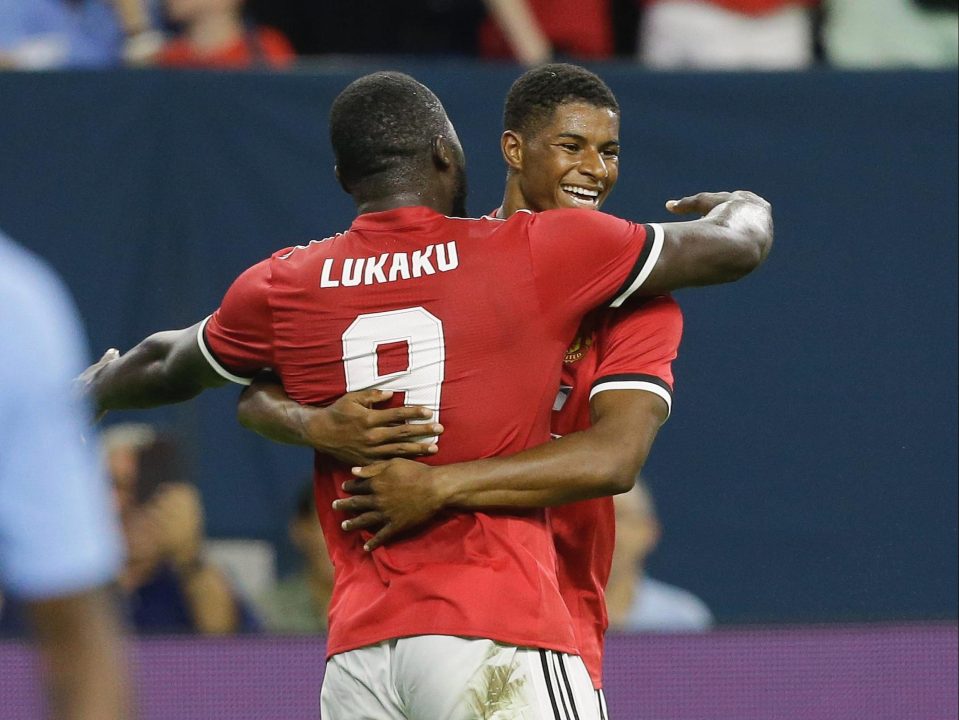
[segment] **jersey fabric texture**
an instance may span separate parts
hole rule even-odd
[[[429,406],[447,429],[428,463],[443,464],[514,453],[549,440],[550,411],[560,379],[560,360],[586,311],[602,303],[621,304],[648,277],[662,246],[662,228],[633,224],[607,215],[569,210],[517,214],[509,220],[448,218],[421,206],[360,215],[346,233],[280,252],[241,275],[197,337],[211,365],[227,378],[243,383],[261,368],[271,366],[295,401],[324,405],[349,391],[377,387],[405,394],[405,403]],[[345,533],[338,526],[345,516],[330,509],[350,469],[318,454],[315,463],[316,503],[336,574],[329,614],[329,655],[399,637],[434,634],[487,638],[507,644],[576,652],[569,616],[556,584],[554,548],[544,509],[484,513],[444,512],[419,531],[371,554],[361,548],[369,534]]]
[[[106,477],[100,465],[89,409],[78,396],[72,382],[86,365],[86,345],[74,305],[57,277],[39,260],[0,235],[0,393],[0,585],[7,594],[29,600],[70,594],[108,583],[120,568],[121,541]]]
[[[655,393],[671,408],[673,380],[671,364],[677,356],[683,326],[679,305],[670,296],[661,296],[615,309],[597,311],[586,318],[580,332],[567,352],[563,369],[560,393],[554,406],[552,429],[554,435],[560,436],[587,429],[590,425],[589,400],[599,392],[617,389],[640,390]],[[604,497],[553,507],[549,511],[558,558],[558,577],[561,591],[573,619],[577,643],[595,687],[602,687],[602,656],[608,619],[605,600],[605,589],[609,576],[615,540],[615,514],[613,498]]]

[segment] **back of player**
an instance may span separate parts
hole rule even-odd
[[[539,214],[519,213],[508,221],[450,219],[424,207],[410,207],[359,216],[347,233],[278,253],[239,278],[203,331],[204,342],[223,372],[240,379],[267,365],[279,373],[291,397],[302,403],[327,404],[347,391],[377,387],[405,393],[405,402],[433,408],[446,429],[432,462],[445,463],[508,454],[547,441],[549,414],[561,373],[558,361],[586,311],[604,300],[624,297],[639,286],[657,259],[657,233],[609,216],[565,210]],[[316,458],[317,503],[336,572],[328,646],[331,655],[397,637],[432,634],[484,637],[512,645],[576,652],[569,618],[556,584],[554,548],[541,510],[504,513],[448,513],[411,537],[370,554],[362,550],[362,538],[339,530],[343,518],[330,508],[350,470],[324,457]]]

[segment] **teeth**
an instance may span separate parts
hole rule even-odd
[[[599,191],[568,185],[561,185],[561,188],[566,192],[586,199],[595,200],[599,195]]]

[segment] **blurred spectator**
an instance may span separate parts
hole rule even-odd
[[[122,7],[125,15],[134,16],[129,12],[139,0],[116,0],[116,6],[108,0],[0,0],[0,66],[21,69],[42,69],[76,67],[99,67],[119,64],[125,35],[116,12]]]
[[[703,601],[687,591],[654,579],[644,572],[645,562],[658,543],[662,533],[649,490],[640,478],[629,492],[614,497],[616,512],[616,542],[610,577],[606,591],[606,597],[610,629],[637,631],[692,631],[705,630],[713,624],[713,617]]]
[[[86,363],[84,341],[74,306],[57,278],[43,264],[0,234],[0,447],[0,586],[26,610],[37,636],[46,669],[44,677],[54,718],[65,720],[121,720],[129,711],[127,672],[122,648],[121,625],[109,587],[121,563],[121,539],[109,500],[109,491],[94,445],[83,442],[82,433],[89,429],[89,412],[73,390],[73,379]],[[5,619],[8,609],[0,606],[0,619]]]
[[[811,7],[817,4],[818,0],[638,0],[645,5],[640,27],[639,58],[644,65],[657,69],[779,70],[800,69],[810,66],[814,59],[814,33]]]
[[[936,1],[932,0],[875,0],[865,3],[860,0],[825,0],[825,19],[823,29],[824,48],[829,62],[838,67],[855,68],[922,67],[926,68],[955,67],[959,62],[959,14],[955,0]]]
[[[199,494],[195,487],[182,481],[175,444],[149,426],[131,423],[113,426],[104,431],[103,442],[109,472],[113,480],[115,497],[127,546],[127,561],[120,573],[119,584],[127,599],[131,622],[139,633],[197,632],[202,633],[231,633],[258,629],[256,619],[222,572],[203,558],[203,512]]]
[[[301,492],[288,526],[290,541],[302,557],[304,565],[299,571],[280,581],[275,588],[262,597],[259,607],[267,630],[279,633],[324,633],[327,627],[327,612],[333,586],[333,565],[329,558],[325,541],[317,515],[313,485],[311,481]]]
[[[486,58],[514,58],[528,65],[546,62],[555,54],[580,59],[605,59],[613,55],[613,33],[610,0],[485,0],[489,11],[489,17],[480,29],[480,52]]]
[[[256,25],[246,20],[243,13],[243,0],[165,0],[169,19],[180,27],[180,34],[163,47],[156,59],[157,64],[173,67],[208,68],[246,68],[256,66],[286,67],[293,63],[295,54],[288,40],[277,30]]]

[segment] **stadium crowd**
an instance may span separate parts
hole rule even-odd
[[[0,5],[0,68],[101,67],[115,65],[224,68],[283,67],[309,59],[382,54],[477,57],[493,60],[517,60],[529,66],[555,59],[595,60],[632,58],[648,68],[666,69],[782,70],[807,68],[821,62],[840,67],[952,67],[959,62],[957,4],[951,0],[880,0],[870,3],[845,0],[459,0],[403,2],[334,0],[322,3],[301,0],[1,0]]]

